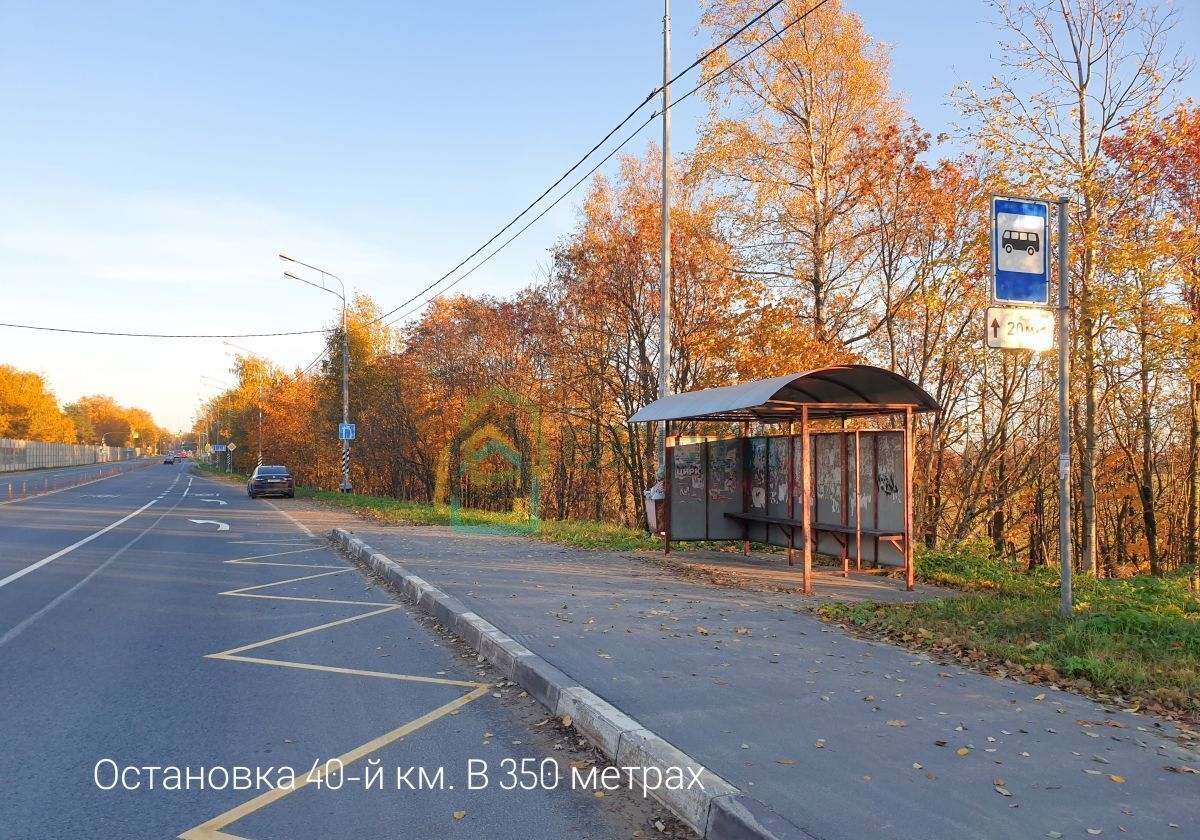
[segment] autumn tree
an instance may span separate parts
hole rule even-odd
[[[1173,11],[1133,0],[1033,0],[1018,4],[994,3],[1004,34],[999,71],[983,92],[966,85],[958,89],[958,102],[969,123],[965,131],[1012,187],[1034,194],[1074,196],[1072,224],[1079,258],[1071,279],[1077,322],[1075,331],[1083,393],[1081,460],[1082,508],[1082,563],[1088,571],[1096,568],[1096,467],[1099,435],[1101,371],[1097,345],[1108,316],[1096,256],[1113,210],[1103,187],[1104,142],[1132,121],[1162,110],[1170,86],[1182,76],[1187,64],[1169,46],[1169,35],[1177,19]]]
[[[52,442],[75,442],[75,431],[71,420],[60,410],[54,395],[40,374],[19,370],[9,365],[0,365],[0,437]]]
[[[888,51],[867,33],[860,19],[833,0],[812,11],[808,0],[790,0],[715,52],[705,63],[710,114],[697,149],[699,163],[720,184],[729,205],[729,238],[736,244],[744,270],[773,287],[778,305],[803,324],[826,359],[864,342],[885,326],[903,291],[880,297],[878,283],[893,280],[894,256],[873,237],[881,226],[900,222],[905,195],[904,171],[923,147],[924,139],[904,114],[898,98],[889,91]],[[713,40],[724,40],[767,6],[766,0],[711,0],[702,19]],[[731,67],[731,59],[773,38],[763,48]],[[800,21],[784,30],[784,22]]]

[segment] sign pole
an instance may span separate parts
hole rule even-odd
[[[1069,618],[1073,612],[1072,592],[1071,521],[1069,410],[1069,381],[1070,377],[1069,334],[1068,218],[1069,198],[1064,196],[1057,201],[1058,207],[1059,293],[1058,308],[1058,372],[1059,383],[1058,406],[1059,442],[1059,518],[1061,606],[1063,616]]]

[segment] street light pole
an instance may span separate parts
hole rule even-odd
[[[342,337],[342,424],[349,424],[349,384],[348,375],[349,353],[347,321],[347,306],[344,283],[340,277],[325,270],[303,262],[281,253],[279,256],[281,260],[303,266],[319,273],[323,282],[319,285],[288,271],[284,271],[284,276],[294,279],[335,295],[340,298],[342,307],[341,331]],[[350,471],[350,441],[342,437],[341,446],[342,481],[339,489],[345,493],[351,492]],[[341,289],[340,293],[326,286],[324,282],[324,277],[330,277],[338,282]]]

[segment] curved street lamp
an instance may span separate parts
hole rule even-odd
[[[343,347],[342,382],[343,401],[342,424],[349,424],[349,399],[348,368],[349,356],[347,322],[347,307],[344,282],[336,275],[315,266],[303,262],[281,253],[280,259],[318,272],[322,279],[320,285],[288,271],[284,271],[284,276],[301,282],[334,295],[342,301],[342,343]],[[349,440],[342,438],[342,482],[339,489],[345,493],[351,492],[350,473],[350,455]],[[324,284],[326,277],[336,280],[340,288],[340,292]]]

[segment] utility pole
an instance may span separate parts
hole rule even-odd
[[[1061,608],[1064,618],[1073,614],[1071,540],[1070,444],[1069,435],[1069,385],[1070,371],[1069,338],[1068,198],[1064,196],[1058,199],[1058,273],[1059,291],[1057,332],[1059,388],[1058,400],[1059,448],[1059,529],[1060,551]]]
[[[671,187],[670,174],[670,29],[669,0],[664,0],[663,37],[663,76],[662,99],[663,138],[662,149],[662,232],[660,292],[661,305],[660,322],[660,370],[659,399],[666,397],[670,392],[671,348],[670,324],[671,318],[670,215]],[[659,423],[659,444],[658,453],[659,477],[665,479],[667,424]]]

